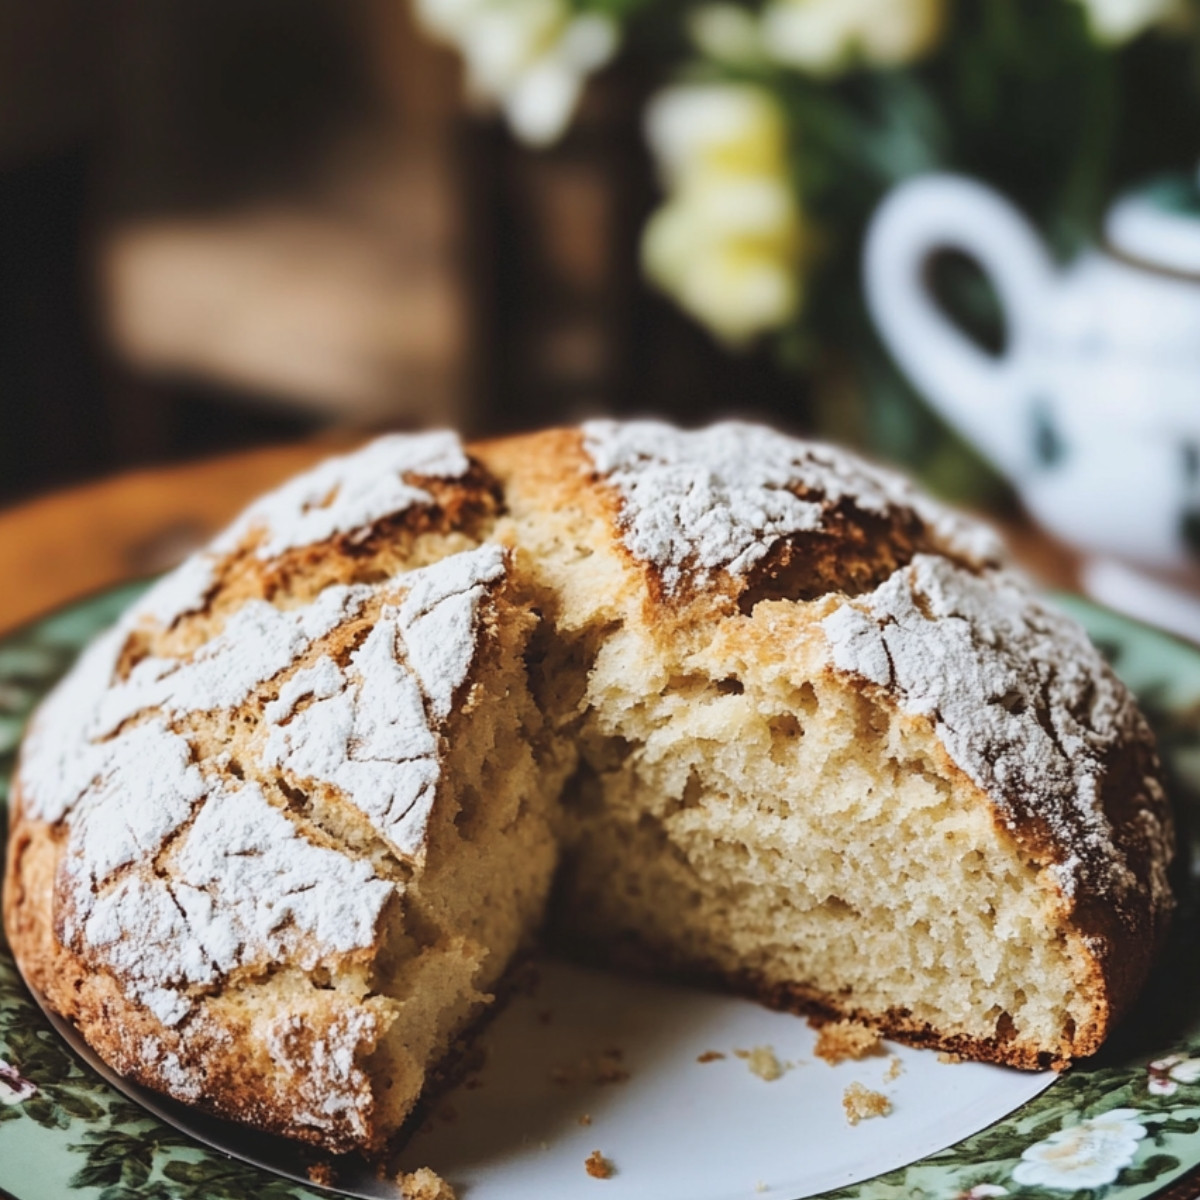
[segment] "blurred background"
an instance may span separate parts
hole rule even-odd
[[[571,131],[545,154],[525,153],[498,118],[467,113],[456,55],[418,33],[406,0],[175,0],[171,3],[0,0],[0,497],[7,501],[105,471],[344,426],[362,429],[448,424],[489,432],[566,420],[603,408],[654,409],[694,415],[735,402],[787,411],[796,390],[760,360],[736,363],[640,280],[637,237],[655,199],[650,164],[640,136],[641,89],[635,77],[600,80]]]
[[[1199,637],[1200,462],[1200,9],[1195,0],[178,0],[171,1],[0,0],[0,506],[131,468],[316,437],[337,445],[375,430],[450,425],[483,435],[606,413],[663,415],[690,424],[734,414],[850,443],[911,470],[940,493],[1014,521],[1029,513],[1049,540],[1151,582],[1182,614],[1173,625]],[[1127,478],[1124,505],[1114,514],[1102,508]]]

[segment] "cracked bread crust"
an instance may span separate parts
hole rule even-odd
[[[392,1044],[403,991],[436,945],[463,975],[454,1030],[473,1021],[502,969],[480,950],[463,951],[420,889],[483,842],[484,798],[444,783],[460,745],[529,687],[541,714],[526,713],[484,756],[525,734],[549,797],[609,767],[602,743],[621,740],[597,690],[605,648],[661,657],[664,697],[717,644],[733,667],[714,674],[730,705],[756,692],[755,674],[811,679],[869,702],[926,753],[962,804],[989,815],[996,845],[1022,865],[1048,927],[1057,931],[1087,1015],[1038,1040],[1016,1033],[1000,1016],[986,1035],[947,1031],[899,1005],[865,1006],[834,988],[649,942],[656,958],[781,1007],[860,1019],[899,1039],[1020,1067],[1060,1066],[1095,1049],[1142,983],[1169,920],[1170,819],[1150,734],[1129,696],[1075,626],[1034,601],[988,532],[937,507],[901,480],[842,453],[734,422],[689,434],[654,423],[601,423],[463,447],[449,434],[386,438],[280,488],[149,593],[43,707],[27,740],[14,793],[4,908],[9,937],[25,975],[118,1071],[184,1101],[334,1151],[381,1148],[414,1103],[384,1096],[380,1080],[408,1070]],[[557,850],[536,825],[527,880],[504,881],[519,934],[496,935],[497,963],[540,924]],[[488,838],[508,838],[531,819],[519,797]],[[530,677],[487,688],[533,635],[523,658]],[[440,1026],[426,1053],[431,1073],[446,1041]],[[319,902],[313,889],[332,869],[339,883]],[[286,865],[270,858],[281,839],[295,845]]]
[[[587,427],[509,439],[475,448],[509,493],[509,508],[527,505],[589,512],[591,541],[621,558],[629,570],[613,608],[626,607],[666,640],[683,631],[707,639],[714,621],[733,627],[762,601],[813,602],[803,622],[820,630],[822,673],[842,676],[929,732],[945,768],[966,781],[994,811],[997,825],[1039,865],[1054,867],[1058,887],[1074,912],[1100,906],[1087,922],[1098,939],[1110,939],[1112,911],[1130,934],[1158,946],[1174,905],[1165,871],[1173,853],[1171,819],[1152,733],[1131,696],[1076,623],[1040,604],[990,531],[932,503],[903,479],[834,450],[732,422],[689,434],[655,422],[596,422]],[[670,467],[708,458],[739,465],[763,445],[782,443],[782,464],[767,490],[794,493],[821,510],[815,517],[802,514],[799,528],[770,540],[754,529],[726,528],[695,571],[684,571],[688,532],[679,516],[696,489],[695,478],[673,478]],[[660,470],[664,478],[651,480],[651,504],[671,517],[638,541],[628,477]],[[708,485],[705,501],[737,506],[736,488]],[[1144,953],[1130,972],[1123,961],[1105,968],[1112,981],[1143,973]],[[769,656],[769,639],[758,638],[747,653]],[[618,443],[615,450],[597,451],[594,443],[604,436]],[[805,478],[806,459],[815,463],[818,482]],[[841,481],[845,495],[828,486],[828,474]],[[1106,960],[1114,956],[1099,943],[1092,949]],[[870,479],[865,496],[847,493]],[[752,514],[762,508],[741,498]]]
[[[115,883],[91,862],[82,870],[72,844],[87,833],[87,816],[50,823],[34,816],[20,782],[14,791],[5,891],[5,925],[25,976],[115,1070],[185,1103],[335,1152],[382,1148],[395,1122],[381,1115],[379,1090],[371,1075],[372,1055],[397,1016],[374,990],[401,909],[411,903],[411,880],[444,856],[449,797],[434,779],[418,845],[396,837],[390,823],[361,820],[372,811],[351,812],[339,788],[319,798],[324,811],[285,816],[289,786],[285,760],[281,797],[228,792],[210,776],[198,791],[200,814],[186,818],[154,860],[117,866]],[[447,698],[455,712],[431,728],[432,755],[397,761],[397,774],[414,764],[436,769],[444,741],[470,719],[475,706],[472,672],[490,669],[494,652],[485,627],[468,673]],[[207,883],[213,888],[203,916],[188,905],[189,924],[170,926],[170,942],[160,935],[150,889],[158,887],[178,906],[182,888],[195,892]],[[201,839],[210,852],[274,870],[196,877],[183,860],[209,817]],[[97,933],[96,909],[132,878],[142,885],[135,902],[116,909],[127,925],[114,940]],[[267,846],[227,803],[233,794],[253,816],[272,819],[265,832],[283,852],[276,862]],[[196,973],[193,944],[199,942],[214,959],[229,934],[237,944],[230,957]],[[520,629],[521,615],[500,604],[484,617]],[[342,633],[341,653],[362,636],[362,622]],[[282,926],[282,937],[256,927],[255,914]],[[310,915],[303,905],[313,895],[322,911]],[[350,878],[335,873],[339,861],[354,869]],[[278,692],[305,671],[302,660]],[[340,652],[327,642],[314,650]],[[322,702],[309,691],[309,709]]]
[[[13,834],[8,845],[4,923],[26,979],[61,1016],[75,1024],[96,1053],[121,1075],[181,1102],[268,1132],[315,1144],[336,1153],[379,1143],[373,1120],[371,1090],[365,1074],[355,1069],[338,1079],[337,1108],[315,1123],[297,1117],[327,1105],[334,1091],[320,1073],[304,1069],[302,1054],[292,1054],[292,1070],[281,1071],[261,1061],[249,1020],[229,1012],[204,1016],[170,1029],[143,1005],[131,998],[118,975],[95,967],[56,938],[52,922],[55,864],[61,852],[61,838],[43,822],[23,820],[19,789],[13,796]],[[355,1062],[368,1055],[374,1041],[360,1011],[328,1001],[306,1012],[305,1049],[309,1054],[349,1046]]]

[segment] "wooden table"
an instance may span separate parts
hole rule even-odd
[[[0,513],[0,610],[0,634],[70,601],[121,582],[163,571],[209,538],[257,494],[325,456],[352,445],[351,437],[334,435],[296,444],[233,454],[194,463],[136,471],[39,498]],[[1073,588],[1076,580],[1072,554],[1026,525],[1006,522],[1002,528],[1019,561],[1032,575],[1051,586]],[[1196,1200],[1200,1195],[1199,1168],[1159,1195],[1158,1200]]]

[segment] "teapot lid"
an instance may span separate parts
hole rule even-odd
[[[1110,209],[1105,220],[1105,238],[1110,248],[1117,254],[1148,268],[1200,278],[1200,177],[1178,174],[1159,177],[1124,195]]]

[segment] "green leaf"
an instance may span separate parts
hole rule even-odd
[[[1129,1186],[1152,1182],[1167,1173],[1176,1170],[1180,1167],[1180,1160],[1170,1155],[1159,1154],[1151,1156],[1141,1163],[1123,1170],[1119,1177],[1122,1184]]]
[[[69,1122],[69,1118],[53,1101],[43,1094],[39,1093],[23,1103],[21,1107],[23,1112],[41,1126],[45,1128],[67,1129]]]
[[[98,1121],[106,1115],[106,1107],[97,1100],[83,1093],[74,1090],[62,1089],[57,1097],[59,1104],[64,1111],[72,1116],[83,1120]]]
[[[99,1157],[93,1158],[89,1157],[89,1161],[75,1173],[71,1180],[71,1186],[75,1188],[98,1187],[119,1182],[122,1174],[121,1161]]]

